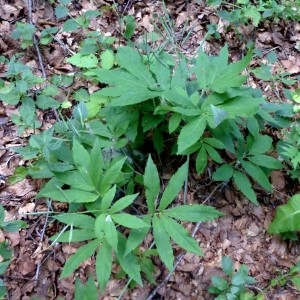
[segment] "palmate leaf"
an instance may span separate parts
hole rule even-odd
[[[286,204],[279,206],[276,212],[274,220],[273,220],[268,229],[268,233],[276,234],[293,231],[298,231],[300,228],[300,194],[297,194],[292,197],[289,200]]]
[[[72,273],[79,267],[81,263],[90,257],[96,250],[99,246],[102,240],[96,239],[81,247],[67,260],[62,270],[60,277],[61,279],[66,277],[70,275]]]
[[[94,77],[100,82],[108,84],[110,86],[99,91],[99,95],[108,96],[115,98],[110,105],[114,106],[123,106],[135,104],[160,96],[163,89],[159,88],[160,83],[155,80],[151,72],[147,68],[140,55],[137,51],[130,47],[119,47],[118,52],[116,56],[118,64],[120,68],[109,70],[100,69],[100,68],[85,72],[85,75]]]
[[[242,85],[247,77],[240,74],[244,69],[250,62],[252,57],[252,53],[250,50],[248,53],[243,59],[235,63],[228,64],[228,47],[226,46],[221,49],[219,56],[210,56],[206,55],[203,51],[200,52],[197,59],[195,71],[200,88],[205,90],[209,89],[218,93],[222,93],[226,91],[229,87],[238,87]]]
[[[116,69],[109,70],[99,69],[90,70],[84,74],[86,75],[95,77],[100,82],[105,83],[111,86],[104,88],[99,91],[99,95],[112,97],[114,98],[110,106],[124,106],[136,104],[151,99],[155,98],[161,95],[161,91],[155,91],[148,88],[155,85],[155,81],[152,81],[149,83],[137,78],[131,74],[119,68]]]

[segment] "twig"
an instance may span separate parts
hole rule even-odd
[[[40,237],[40,243],[38,244],[42,244],[42,242],[44,238],[47,224],[49,215],[47,212],[46,217],[43,227]],[[40,270],[42,263],[38,263],[37,266],[35,276],[32,278],[35,279],[37,281],[39,277]],[[49,210],[49,207],[48,208]]]
[[[251,285],[245,284],[245,288],[246,287],[250,289],[255,290],[263,294],[264,294],[265,298],[265,300],[268,300],[269,299],[265,293],[261,288]]]
[[[46,73],[43,64],[43,62],[40,50],[38,44],[37,38],[36,37],[34,33],[33,36],[33,41],[36,52],[38,57],[39,63],[41,69],[42,75],[45,80],[47,79]],[[29,23],[32,25],[34,25],[32,17],[32,0],[28,0],[28,5]]]
[[[51,36],[57,43],[58,41],[58,43],[62,48],[70,53],[70,54],[75,55],[76,53],[69,48],[68,45],[65,44],[59,39],[55,36],[51,34]]]

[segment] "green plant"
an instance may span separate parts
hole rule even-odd
[[[143,132],[154,129],[154,147],[160,152],[160,141],[155,139],[156,135],[162,137],[168,127],[168,134],[173,134],[177,141],[173,148],[178,154],[185,155],[196,153],[196,169],[200,174],[204,171],[210,158],[219,164],[223,164],[223,160],[217,151],[226,148],[237,156],[234,167],[225,163],[219,172],[214,175],[215,180],[227,181],[232,177],[241,191],[253,202],[257,204],[255,194],[248,179],[243,172],[239,172],[240,166],[253,178],[266,189],[270,190],[271,186],[267,178],[266,169],[281,169],[282,165],[275,159],[265,154],[272,149],[272,139],[268,136],[260,136],[259,131],[259,124],[254,115],[260,113],[259,105],[264,103],[263,99],[257,96],[255,91],[241,86],[245,79],[240,73],[247,65],[251,56],[251,52],[241,61],[227,65],[228,50],[225,46],[218,57],[210,57],[201,51],[190,70],[184,58],[175,66],[171,58],[162,51],[147,66],[138,52],[128,47],[119,48],[116,59],[121,68],[106,70],[98,68],[85,71],[84,75],[110,85],[100,91],[98,95],[111,98],[108,106],[121,108],[129,106],[139,110]],[[250,132],[245,141],[243,133],[238,128],[244,123]],[[196,80],[188,80],[194,74],[198,76]],[[246,99],[251,101],[245,106]],[[170,76],[173,67],[174,76]],[[168,116],[167,121],[164,115]],[[227,172],[222,171],[226,168]]]
[[[292,20],[296,21],[299,20],[299,14],[297,13],[298,7],[297,1],[291,0],[278,1],[274,0],[262,0],[253,2],[249,0],[239,0],[231,2],[220,0],[208,0],[209,5],[226,7],[226,10],[219,10],[219,16],[233,24],[239,26],[237,25],[252,23],[256,28],[260,22],[268,19],[273,20],[283,19],[286,20]]]
[[[299,292],[300,290],[300,262],[297,262],[294,266],[293,265],[287,273],[278,275],[277,277],[271,280],[270,288],[271,287],[280,286],[282,287],[286,285],[290,280]]]
[[[248,275],[249,271],[248,267],[244,265],[241,265],[237,272],[234,272],[234,268],[232,260],[229,257],[225,256],[222,259],[222,269],[226,277],[214,276],[211,277],[212,285],[208,289],[209,293],[213,294],[218,295],[215,299],[221,300],[242,299],[257,299],[254,293],[248,290],[248,289],[245,285],[251,284],[255,284],[255,279]]]
[[[36,30],[35,26],[31,24],[18,22],[17,21],[15,30],[12,33],[12,38],[15,39],[20,39],[21,41],[20,45],[22,49],[25,49],[31,46],[33,46],[33,34],[35,34]]]
[[[60,0],[55,10],[56,19],[65,20],[62,31],[74,31],[80,28],[86,36],[80,43],[78,52],[65,60],[78,68],[73,76],[59,75],[51,76],[45,86],[36,88],[43,80],[33,75],[30,69],[14,58],[8,63],[7,82],[0,81],[0,98],[7,103],[19,106],[19,116],[14,116],[13,120],[19,127],[19,131],[40,126],[36,116],[36,110],[58,109],[58,118],[52,128],[30,136],[27,146],[13,148],[27,161],[26,165],[18,168],[10,181],[14,182],[28,177],[49,179],[36,197],[44,197],[68,204],[68,211],[64,213],[53,213],[52,218],[64,225],[63,229],[51,238],[53,244],[57,242],[67,243],[80,242],[80,247],[67,261],[62,270],[61,278],[71,275],[85,260],[96,255],[95,272],[102,293],[111,277],[129,277],[128,285],[143,284],[143,278],[154,284],[155,269],[152,258],[158,256],[171,272],[174,263],[173,242],[187,251],[202,255],[199,245],[184,227],[183,222],[203,222],[219,217],[221,213],[211,207],[197,204],[189,205],[182,204],[175,200],[188,178],[189,164],[194,164],[199,175],[206,171],[210,162],[214,162],[212,179],[219,181],[233,181],[238,189],[253,203],[258,204],[255,191],[252,187],[252,179],[268,191],[273,190],[268,178],[272,170],[282,168],[282,164],[275,158],[272,138],[262,132],[266,124],[278,128],[288,127],[284,117],[291,116],[290,108],[267,104],[260,91],[244,86],[247,77],[242,73],[252,59],[252,49],[240,61],[228,63],[229,51],[227,46],[222,48],[218,56],[210,56],[201,49],[195,58],[189,59],[180,53],[171,18],[162,21],[165,43],[154,49],[149,46],[147,38],[136,50],[130,40],[135,30],[135,19],[131,16],[118,16],[121,34],[127,41],[127,46],[119,47],[115,51],[112,45],[116,39],[89,30],[90,19],[99,16],[99,12],[87,11],[74,19],[69,13],[69,0]],[[234,274],[231,259],[224,258],[222,264],[228,280],[214,278],[212,292],[230,299],[239,296],[253,299],[253,294],[246,291],[245,286],[254,282],[244,265]],[[163,189],[156,163],[163,155],[177,155],[178,161],[186,161],[176,171]],[[85,286],[77,279],[75,285],[75,299],[90,297],[97,299],[98,291],[94,279],[90,277]],[[53,27],[42,30],[40,42],[44,45],[50,44],[58,29]],[[98,90],[83,87],[77,90],[70,88],[75,77],[83,79]],[[257,76],[269,73],[269,65],[255,71]],[[214,26],[209,26],[207,36],[219,37]],[[61,104],[57,96],[60,89],[68,91]],[[144,241],[146,237],[154,242],[149,247],[145,247]],[[18,25],[16,38],[22,38],[20,33],[24,25]],[[171,45],[176,53],[176,57],[165,50]],[[73,112],[65,114],[63,109],[71,107]],[[119,266],[117,275],[113,273],[115,263]],[[151,41],[157,41],[157,36],[151,34]],[[155,153],[157,158],[153,161],[150,155]],[[288,79],[283,75],[275,80]],[[28,47],[30,38],[26,36]]]
[[[102,160],[97,141],[91,152],[90,159],[87,151],[78,143],[74,141],[73,156],[77,169],[59,174],[47,183],[45,187],[40,191],[39,196],[43,196],[74,204],[83,204],[86,208],[86,212],[93,216],[80,213],[71,213],[54,216],[55,219],[66,225],[64,231],[51,238],[54,242],[68,242],[89,241],[88,243],[80,247],[75,254],[68,259],[62,270],[61,278],[68,276],[77,269],[82,262],[88,258],[96,251],[96,272],[101,291],[103,291],[111,275],[112,265],[114,258],[128,277],[142,286],[141,271],[145,273],[145,277],[152,278],[151,271],[152,262],[140,252],[133,251],[141,244],[151,228],[158,254],[169,270],[173,269],[173,251],[170,238],[187,251],[201,255],[202,253],[197,243],[178,222],[177,220],[194,222],[210,220],[223,214],[210,207],[203,205],[183,205],[168,208],[181,189],[188,172],[186,163],[174,174],[164,192],[160,195],[160,182],[157,170],[151,158],[148,159],[143,180],[146,190],[147,214],[139,217],[128,214],[124,210],[131,205],[137,196],[137,194],[116,198],[117,187],[112,185],[118,178],[125,160],[122,158],[114,161],[105,174],[97,174],[101,168]],[[131,229],[127,239],[122,232],[122,227]],[[70,189],[61,189],[62,184],[69,185]]]
[[[295,194],[297,195],[292,196],[286,204],[282,205],[277,208],[276,214],[268,229],[268,232],[274,234],[286,234],[290,232],[295,232],[299,230],[300,228],[300,222],[299,218],[300,214],[300,194]]]

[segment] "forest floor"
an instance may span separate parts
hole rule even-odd
[[[274,216],[276,207],[286,202],[290,196],[300,191],[297,182],[290,180],[284,171],[276,171],[271,174],[271,181],[275,192],[270,194],[255,186],[261,206],[253,205],[230,184],[219,186],[210,180],[209,172],[198,176],[192,168],[189,176],[188,203],[203,203],[210,204],[225,213],[225,216],[213,221],[201,224],[195,236],[204,252],[204,257],[186,253],[169,279],[158,291],[154,299],[214,299],[207,291],[212,276],[221,274],[221,258],[226,255],[232,259],[236,270],[243,264],[247,265],[256,282],[252,288],[255,292],[265,291],[266,299],[300,299],[300,293],[290,283],[280,286],[270,287],[270,281],[284,273],[298,261],[300,253],[299,243],[284,241],[278,236],[268,235],[267,228]],[[219,18],[214,8],[206,6],[200,1],[167,1],[166,6],[170,18],[174,23],[174,31],[177,45],[185,55],[194,55],[202,42],[207,31],[207,24],[215,24],[220,38],[212,37],[203,44],[207,53],[216,54],[226,42],[230,49],[230,59],[234,61],[241,58],[245,54],[247,41],[252,40],[256,48],[260,48],[264,56],[254,58],[251,65],[260,65],[267,53],[274,51],[278,59],[272,66],[272,73],[289,72],[294,79],[300,72],[300,52],[294,47],[300,40],[300,23],[281,21],[277,23],[264,22],[256,28],[251,25],[245,25],[229,31],[226,22]],[[0,232],[0,241],[7,240],[13,250],[13,259],[6,273],[3,277],[8,289],[8,299],[58,299],[74,299],[74,282],[72,276],[59,280],[59,273],[66,259],[77,250],[79,244],[57,244],[50,248],[49,237],[60,230],[56,223],[50,223],[46,215],[32,214],[23,218],[30,226],[15,233]],[[1,179],[0,202],[6,210],[7,218],[13,219],[19,214],[48,211],[46,199],[33,199],[43,182],[29,178],[12,185],[7,184],[7,178],[12,175],[16,167],[25,163],[11,150],[14,146],[26,144],[31,132],[19,136],[15,125],[11,121],[11,115],[17,112],[17,107],[0,104],[0,169]],[[117,10],[106,9],[112,5],[114,1],[88,0],[74,1],[70,8],[73,18],[87,10],[100,10],[102,15],[96,24],[91,21],[90,28],[112,36],[119,36],[118,14],[136,16],[137,27],[132,40],[137,43],[145,31],[152,32],[160,19],[166,12],[160,1],[117,1]],[[14,54],[22,52],[23,62],[34,69],[36,74],[41,75],[37,54],[32,48],[25,50],[20,49],[19,43],[11,38],[11,34],[15,27],[16,21],[28,22],[29,15],[26,1],[18,0],[10,1],[0,0],[0,54],[10,59]],[[47,74],[67,74],[74,69],[64,60],[72,51],[76,52],[84,33],[79,30],[75,33],[59,33],[56,40],[51,45],[41,47],[43,63]],[[40,31],[47,26],[62,26],[63,21],[56,19],[53,5],[46,1],[33,4],[32,20]],[[262,89],[267,99],[285,101],[282,82],[267,82],[259,80],[249,74],[248,85]],[[146,299],[156,286],[145,283],[143,287],[128,289],[123,295],[122,299]],[[105,293],[101,299],[117,299],[126,284],[125,280],[112,279],[109,283]],[[76,275],[85,281],[94,262],[92,257],[77,270]],[[157,272],[155,278],[157,285],[169,274],[157,260]],[[44,128],[49,128],[53,122],[51,115],[40,115]],[[171,167],[166,167],[161,178],[168,178],[173,171]],[[0,77],[5,77],[5,70],[0,66]],[[56,210],[63,209],[62,204],[54,204]],[[187,223],[187,227],[191,232],[195,226]],[[181,254],[180,249],[175,249],[177,256]],[[178,195],[178,201],[182,201],[182,195]],[[300,88],[299,84],[293,87]]]

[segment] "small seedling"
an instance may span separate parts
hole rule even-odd
[[[249,271],[248,267],[246,265],[242,265],[237,272],[234,272],[234,268],[232,260],[229,257],[225,256],[222,259],[222,269],[224,273],[225,277],[216,276],[212,276],[211,280],[213,284],[209,287],[208,291],[212,294],[219,295],[215,299],[221,300],[240,299],[254,299],[255,294],[247,289],[246,285],[255,283],[255,279],[248,275]]]

